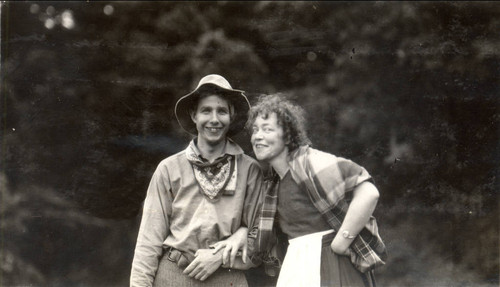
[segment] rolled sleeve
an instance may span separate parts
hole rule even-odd
[[[337,164],[339,168],[345,183],[345,191],[350,192],[352,191],[363,182],[368,181],[373,183],[373,180],[371,176],[365,168],[350,160],[338,156]]]

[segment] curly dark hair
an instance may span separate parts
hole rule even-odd
[[[298,105],[291,102],[282,93],[276,93],[278,94],[264,95],[260,96],[257,102],[249,111],[249,116],[246,125],[246,129],[251,132],[252,126],[258,116],[262,116],[266,120],[270,114],[275,113],[277,117],[278,124],[283,128],[285,144],[290,152],[303,145],[311,145],[311,142],[307,135],[305,126],[306,126],[305,112],[303,108]]]

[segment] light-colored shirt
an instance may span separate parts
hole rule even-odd
[[[262,179],[262,173],[256,160],[244,154],[242,149],[235,143],[227,141],[225,153],[235,156],[237,169],[236,191],[232,194],[223,194],[216,200],[209,199],[202,191],[195,177],[191,163],[187,160],[185,151],[180,152],[165,159],[159,164],[151,179],[144,204],[142,218],[139,230],[131,272],[130,286],[151,286],[153,282],[164,248],[169,246],[192,255],[199,249],[209,248],[210,245],[228,237],[242,226],[252,226],[255,215]]]

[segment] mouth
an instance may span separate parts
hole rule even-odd
[[[262,144],[254,144],[254,147],[257,149],[259,149],[267,147],[266,145]]]
[[[222,131],[222,127],[206,127],[206,129],[210,132],[215,133],[220,131],[221,129]]]

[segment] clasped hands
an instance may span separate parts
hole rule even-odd
[[[182,273],[185,274],[192,278],[203,281],[216,271],[221,266],[227,268],[242,268],[247,262],[247,237],[248,229],[245,227],[240,227],[236,232],[226,239],[218,242],[210,246],[210,249],[199,249],[195,254],[195,258],[186,268]],[[238,264],[237,259],[238,251],[242,250],[241,255],[242,255],[241,259],[244,264]]]

